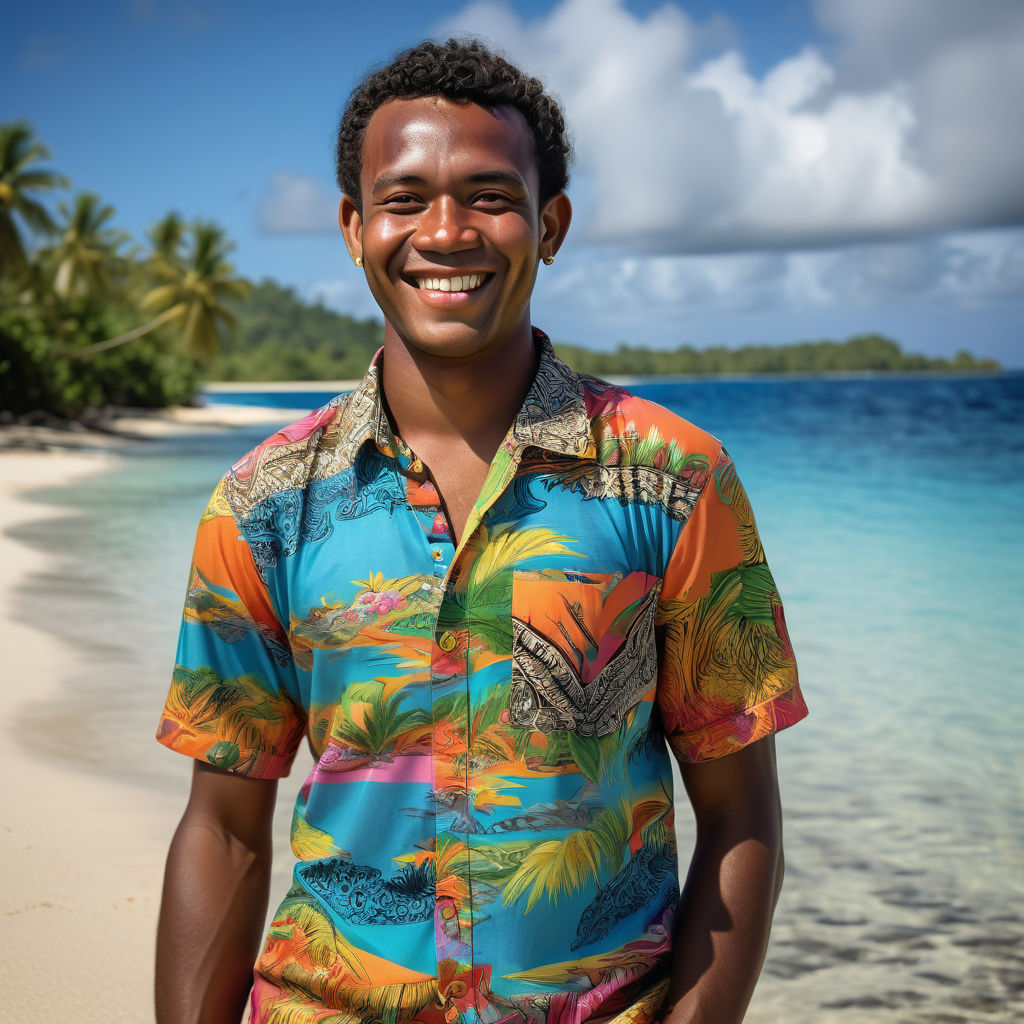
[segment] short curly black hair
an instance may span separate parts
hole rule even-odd
[[[545,92],[541,81],[526,74],[478,40],[448,39],[443,45],[429,39],[403,52],[389,64],[367,75],[350,96],[340,122],[336,148],[336,170],[338,186],[361,209],[360,178],[363,140],[367,126],[375,110],[390,100],[438,96],[457,102],[472,102],[491,109],[508,105],[523,113],[532,135],[542,203],[567,188],[572,149],[561,107],[556,100]]]

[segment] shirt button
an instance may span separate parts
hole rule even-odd
[[[444,905],[441,910],[441,915],[445,920],[450,919],[455,916],[456,912],[454,908],[450,905]]]

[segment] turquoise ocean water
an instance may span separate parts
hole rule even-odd
[[[960,1021],[1024,1020],[1024,375],[1001,376],[645,382],[632,387],[725,440],[749,492],[786,611],[811,716],[777,739],[786,821],[787,879],[765,972],[747,1020],[751,1022]],[[89,653],[67,684],[62,705],[28,705],[23,714],[23,739],[43,753],[147,786],[181,786],[181,768],[151,739],[170,670],[195,522],[221,472],[273,429],[261,426],[134,446],[114,472],[43,496],[67,511],[59,519],[18,528],[14,535],[57,556],[53,575],[25,587],[22,605],[28,618],[43,617]],[[223,396],[223,401],[312,408],[332,396],[291,392]],[[290,797],[302,778],[298,768],[288,784]],[[690,818],[680,804],[683,842]]]

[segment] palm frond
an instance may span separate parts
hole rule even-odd
[[[511,907],[528,889],[530,892],[526,906],[527,913],[539,898],[546,888],[546,875],[554,870],[562,851],[562,844],[558,841],[554,840],[538,844],[526,855],[520,867],[506,885],[503,894],[503,904]]]
[[[333,836],[309,823],[296,807],[293,813],[291,829],[291,847],[296,858],[306,861],[315,860],[337,855],[344,852],[340,850]]]
[[[574,832],[563,839],[544,842],[530,849],[506,886],[503,895],[503,905],[510,906],[528,891],[525,913],[529,911],[544,894],[556,906],[560,896],[580,891],[591,880],[599,885],[602,872],[612,874],[622,866],[631,832],[632,819],[628,799],[622,798],[617,806],[604,808],[589,826]]]
[[[19,171],[13,184],[19,189],[49,190],[67,187],[68,182],[65,177],[54,172],[46,170]],[[46,158],[38,156],[34,158]]]
[[[543,555],[548,556],[564,555],[582,557],[580,553],[573,551],[565,544],[573,539],[547,527],[538,527],[522,530],[513,529],[511,523],[492,530],[488,544],[474,564],[468,586],[478,590],[500,573],[525,560]]]
[[[40,203],[24,195],[19,195],[15,201],[14,209],[18,216],[22,218],[32,231],[45,235],[51,235],[57,232],[58,228],[49,210]]]
[[[169,283],[152,288],[140,300],[141,307],[147,310],[157,310],[167,308],[174,302],[178,295],[178,285]]]

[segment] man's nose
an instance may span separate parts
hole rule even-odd
[[[426,209],[419,219],[413,243],[417,249],[444,252],[462,251],[476,247],[479,243],[479,234],[471,222],[471,214],[452,198],[447,196],[439,198]]]

